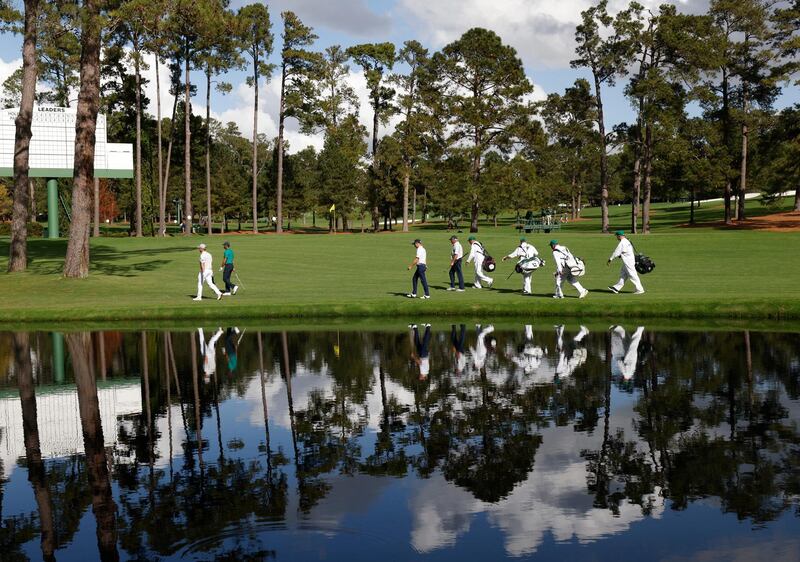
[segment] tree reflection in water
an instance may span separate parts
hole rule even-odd
[[[635,326],[600,328],[557,326],[537,332],[530,324],[514,331],[485,324],[470,328],[458,323],[443,329],[377,332],[270,332],[225,330],[224,353],[216,354],[217,337],[197,345],[196,332],[66,334],[72,381],[59,392],[76,393],[83,450],[52,455],[43,443],[36,401],[55,384],[47,337],[22,333],[0,335],[0,349],[13,349],[13,360],[0,386],[16,386],[24,445],[20,451],[36,513],[4,504],[0,546],[7,555],[23,557],[23,546],[37,538],[42,559],[52,559],[72,543],[86,508],[91,504],[100,559],[206,556],[231,559],[275,555],[272,545],[257,538],[260,528],[286,528],[325,512],[343,481],[402,479],[417,487],[436,481],[443,498],[459,489],[459,518],[485,510],[509,534],[513,526],[501,518],[525,516],[517,505],[537,505],[538,517],[600,517],[602,511],[632,522],[631,506],[641,519],[667,509],[685,511],[698,499],[716,497],[722,511],[761,526],[796,508],[800,485],[800,437],[798,433],[800,358],[797,334],[755,332],[656,332]],[[98,392],[98,374],[104,388],[138,383],[140,407],[109,420]],[[578,487],[552,491],[545,502],[531,481],[557,471],[560,461],[568,471],[583,466]],[[451,543],[470,528],[459,523],[446,540],[431,538],[423,551]],[[2,457],[0,467],[6,480],[16,478],[14,462]],[[603,537],[603,530],[585,534],[576,523],[570,532],[579,539]],[[539,538],[524,546],[506,546],[508,553],[532,553]],[[554,440],[573,439],[579,449],[552,448]],[[580,497],[586,500],[580,510],[560,504]],[[542,521],[540,529],[555,529],[553,521]],[[105,436],[103,428],[116,427],[115,434]],[[229,367],[217,369],[216,356]]]

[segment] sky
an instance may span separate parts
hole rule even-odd
[[[581,11],[594,4],[594,0],[275,0],[267,2],[276,36],[275,45],[279,51],[282,11],[291,9],[307,24],[312,26],[319,37],[314,48],[320,50],[335,43],[346,47],[360,43],[390,41],[399,46],[407,39],[416,39],[432,52],[454,40],[471,27],[484,27],[495,31],[505,43],[515,48],[523,62],[527,76],[534,85],[533,99],[543,99],[548,93],[560,93],[580,77],[590,78],[588,71],[570,69],[570,61],[574,56],[574,33]],[[223,122],[235,122],[244,135],[251,136],[253,126],[253,89],[245,85],[246,70],[228,72],[222,79],[234,86],[229,94],[212,91],[211,116]],[[260,85],[259,130],[270,138],[276,137],[279,80],[274,76]],[[622,86],[618,85],[604,93],[607,127],[634,120],[633,108],[622,93]],[[9,34],[0,35],[0,83],[20,65],[21,37]],[[357,66],[351,65],[350,81],[360,98],[360,120],[371,131],[371,110],[366,98],[366,84]],[[299,134],[297,123],[290,119],[286,124],[291,153],[310,145],[321,148],[322,137]],[[193,111],[205,116],[205,78],[197,72],[193,78],[197,85],[197,96],[193,102]],[[683,12],[696,13],[705,11],[709,0],[672,0]],[[153,64],[144,74],[149,83],[144,88],[151,103],[148,112],[155,114],[155,70]],[[796,89],[786,89],[775,107],[781,108],[800,102]],[[165,116],[172,109],[169,94],[162,88],[162,111]],[[614,13],[628,4],[628,0],[609,0],[610,11]],[[645,7],[654,10],[665,0],[639,0]],[[167,70],[162,67],[160,74],[162,86],[168,83]],[[234,9],[248,2],[233,0]],[[279,53],[273,53],[271,61],[277,63]],[[396,119],[381,134],[393,129]]]

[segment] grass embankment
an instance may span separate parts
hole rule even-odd
[[[709,229],[658,228],[648,237],[633,237],[634,244],[658,263],[655,272],[643,277],[646,295],[611,295],[605,287],[617,280],[619,261],[608,268],[604,265],[616,242],[612,236],[583,231],[588,221],[571,224],[556,236],[586,261],[589,270],[582,281],[592,294],[579,301],[570,286],[565,289],[568,299],[552,300],[552,264],[533,275],[533,297],[520,295],[521,278],[516,274],[506,279],[513,267],[510,261],[499,265],[494,289],[446,292],[449,255],[448,232],[427,227],[416,229],[409,234],[271,235],[231,237],[244,287],[238,295],[215,302],[206,287],[204,302],[194,302],[198,254],[194,248],[201,240],[209,244],[217,267],[221,261],[223,236],[159,239],[98,239],[92,241],[92,270],[89,280],[65,280],[60,275],[67,241],[30,240],[30,270],[24,274],[0,275],[0,289],[6,297],[0,302],[0,321],[8,323],[79,321],[168,321],[195,320],[224,321],[361,316],[431,318],[438,315],[468,318],[509,316],[684,318],[763,318],[800,319],[800,234]],[[406,299],[411,275],[405,267],[413,257],[412,238],[420,235],[428,250],[432,298],[426,301]],[[480,239],[497,259],[514,249],[519,235],[509,227],[481,227]],[[551,263],[547,241],[554,235],[539,233],[527,237]],[[8,239],[0,239],[0,270],[7,267]],[[621,208],[611,223],[623,227]],[[468,282],[472,280],[471,265],[464,268]],[[466,231],[461,236],[466,248]]]

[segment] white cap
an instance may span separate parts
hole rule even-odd
[[[198,246],[198,249],[206,249],[206,244],[202,243]]]

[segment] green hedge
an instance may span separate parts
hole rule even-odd
[[[44,228],[42,224],[38,223],[34,223],[28,222],[28,237],[39,237],[43,236]],[[0,225],[0,236],[9,236],[11,233],[11,222],[2,222]]]

